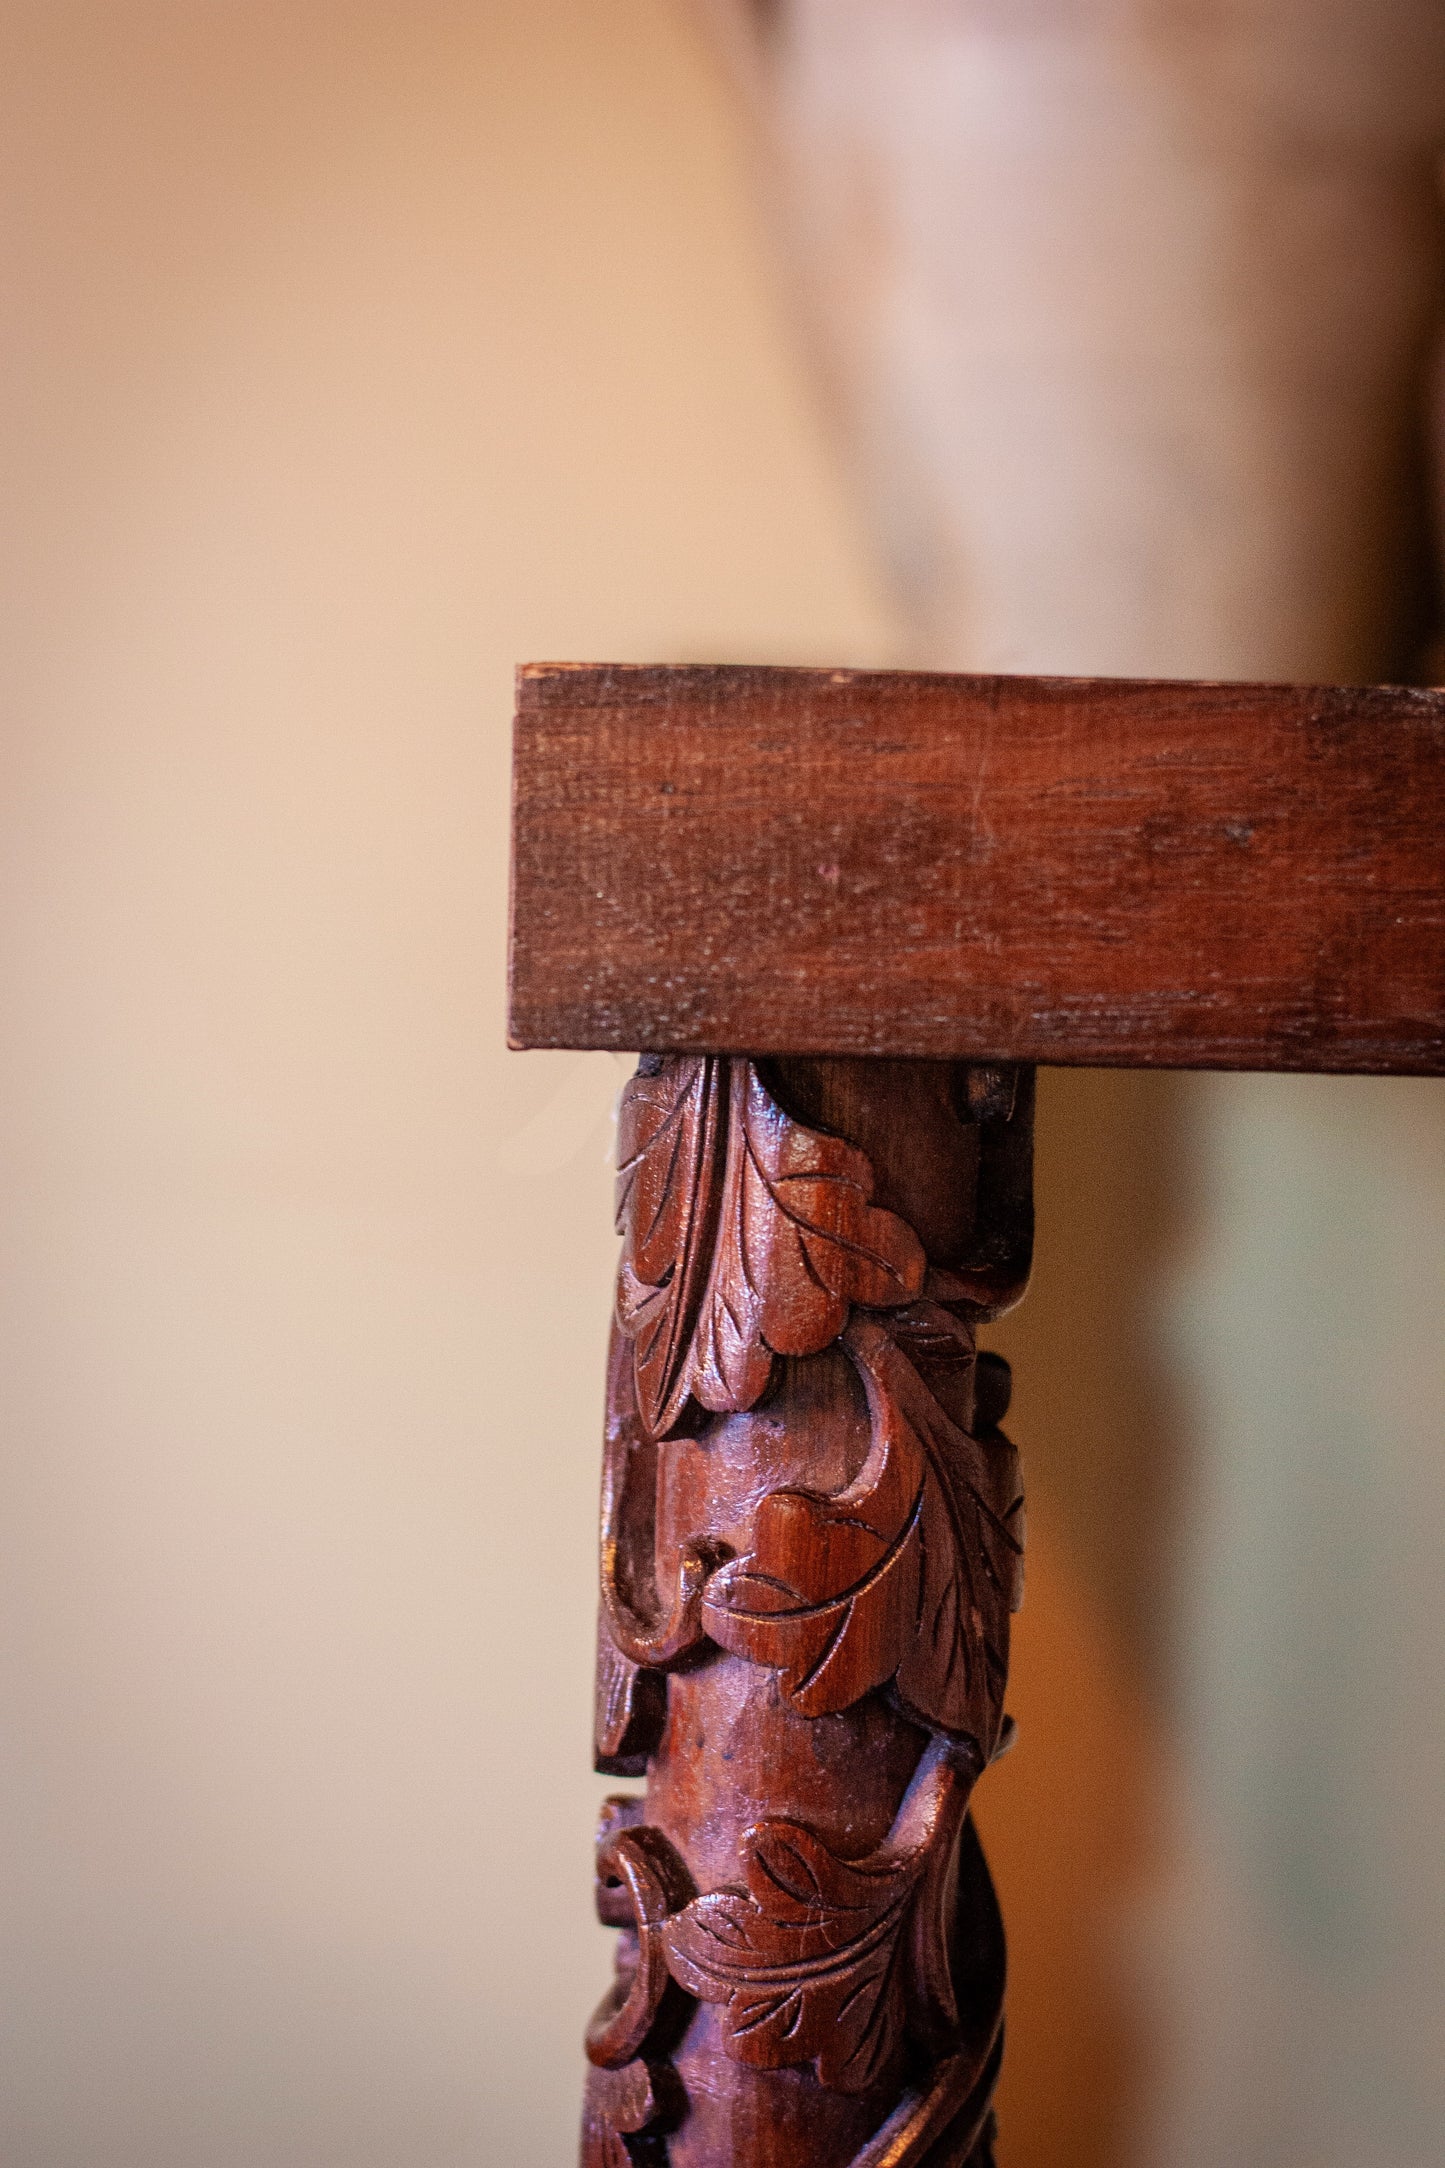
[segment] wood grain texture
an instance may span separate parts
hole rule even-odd
[[[972,1061],[1441,1074],[1445,1065],[1445,694],[1388,687],[1332,688],[724,668],[539,665],[521,671],[515,741],[511,1033],[516,1045],[947,1057]]]

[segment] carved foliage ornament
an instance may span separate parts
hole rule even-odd
[[[954,1425],[893,1337],[862,1316],[849,1326],[844,1343],[865,1387],[872,1433],[870,1452],[854,1483],[829,1498],[793,1489],[769,1493],[757,1508],[752,1552],[715,1573],[703,1591],[702,1614],[709,1635],[727,1650],[781,1671],[781,1688],[801,1715],[818,1716],[838,1712],[891,1679],[904,1708],[927,1725],[976,1742],[980,1765],[993,1754],[1002,1728],[1010,1617],[1021,1596],[1022,1508],[1016,1453],[1000,1433],[976,1439]],[[928,1304],[912,1322],[945,1343],[958,1331],[949,1314]]]
[[[1023,1503],[1015,1449],[996,1428],[965,1433],[946,1414],[910,1357],[870,1319],[857,1317],[843,1339],[867,1393],[872,1445],[854,1482],[832,1496],[789,1487],[766,1493],[755,1511],[750,1550],[713,1570],[697,1545],[659,1559],[652,1524],[629,1540],[624,1509],[630,1459],[640,1448],[625,1415],[632,1399],[625,1364],[613,1363],[621,1400],[613,1401],[603,1497],[603,1622],[599,1638],[597,1732],[599,1764],[618,1773],[642,1774],[645,1741],[662,1723],[661,1671],[690,1654],[706,1637],[736,1656],[778,1670],[782,1693],[801,1717],[834,1715],[890,1681],[901,1707],[925,1725],[974,1742],[978,1767],[994,1755],[1001,1737],[1011,1615],[1022,1589]],[[907,1318],[916,1331],[959,1347],[958,1328],[948,1314],[920,1304]],[[636,1584],[639,1548],[667,1604],[654,1618],[642,1615]]]
[[[708,1645],[775,1674],[778,1704],[806,1726],[883,1692],[901,1717],[932,1734],[884,1843],[862,1857],[844,1857],[790,1813],[759,1817],[739,1839],[737,1882],[697,1895],[682,1857],[635,1799],[611,1802],[598,1853],[600,1915],[621,1931],[618,1978],[590,2026],[586,2168],[627,2168],[667,2158],[667,2134],[687,2112],[672,2065],[697,2000],[715,2007],[726,2057],[760,2072],[810,2065],[828,2091],[862,2095],[886,2079],[903,2090],[852,2168],[909,2168],[948,2144],[950,2160],[988,2158],[989,2103],[1002,2045],[1003,1946],[991,1884],[966,1812],[972,1782],[1003,1742],[1009,1618],[1020,1597],[1023,1522],[1017,1456],[994,1422],[1007,1395],[977,1393],[972,1319],[1012,1300],[1027,1269],[1026,1191],[1003,1190],[1004,1217],[982,1209],[974,1277],[931,1267],[911,1226],[874,1202],[874,1172],[861,1149],[790,1118],[742,1057],[645,1057],[619,1109],[618,1217],[624,1243],[609,1380],[603,1496],[598,1698],[599,1766],[638,1775],[664,1746],[669,1671],[708,1673]],[[780,1357],[801,1362],[837,1345],[860,1385],[869,1443],[856,1475],[838,1492],[813,1491],[762,1449],[739,1556],[715,1535],[672,1518],[659,1541],[658,1488],[685,1432],[707,1453],[710,1417],[746,1413],[766,1395]],[[967,1119],[995,1121],[1026,1171],[1028,1123],[1014,1129],[1013,1089],[981,1103],[970,1072]]]
[[[941,1742],[925,1755],[886,1844],[863,1860],[841,1860],[809,1830],[790,1820],[763,1821],[748,1831],[743,1844],[744,1887],[701,1896],[667,1921],[662,1932],[672,1974],[689,1992],[725,2008],[724,2043],[733,2058],[768,2068],[814,2060],[823,2085],[859,2092],[874,2082],[893,2060],[909,2017],[925,2037],[950,2038],[958,2024],[946,1937],[946,1886],[966,1808],[970,1778]]]
[[[791,1120],[769,1095],[752,1063],[726,1056],[645,1061],[624,1095],[619,1115],[618,1227],[626,1238],[618,1291],[618,1319],[634,1346],[638,1406],[653,1438],[674,1428],[691,1397],[710,1412],[739,1412],[754,1405],[769,1385],[775,1356],[802,1357],[827,1347],[842,1331],[852,1302],[881,1308],[908,1303],[921,1292],[927,1268],[922,1246],[904,1220],[871,1205],[873,1175],[866,1156],[846,1141],[812,1131]]]
[[[778,1670],[783,1691],[801,1716],[835,1714],[891,1680],[902,1706],[927,1725],[975,1742],[981,1764],[996,1750],[1002,1724],[1009,1618],[1021,1597],[1022,1501],[1015,1451],[997,1430],[970,1436],[947,1415],[919,1369],[972,1364],[972,1337],[942,1305],[915,1300],[927,1268],[918,1240],[899,1217],[871,1205],[873,1174],[861,1151],[792,1121],[772,1100],[749,1062],[682,1058],[638,1074],[622,1103],[619,1208],[626,1240],[618,1301],[623,1340],[613,1346],[604,1480],[602,1581],[606,1622],[599,1679],[599,1742],[605,1765],[621,1769],[642,1666],[667,1668],[708,1637],[731,1653]],[[650,1524],[627,1535],[629,1474],[692,1398],[716,1413],[751,1406],[767,1388],[775,1356],[817,1352],[840,1335],[867,1397],[872,1446],[854,1482],[833,1497],[780,1488],[761,1499],[748,1554],[716,1569],[700,1547],[657,1559]],[[648,1582],[664,1608],[649,1616],[635,1589]],[[894,1311],[890,1331],[851,1306]]]

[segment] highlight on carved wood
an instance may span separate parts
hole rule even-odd
[[[968,1807],[973,1785],[1010,1738],[1004,1704],[1011,1616],[1021,1597],[1023,1508],[1017,1456],[999,1427],[1008,1399],[1007,1366],[976,1348],[975,1329],[1022,1293],[1031,1253],[1032,1072],[919,1061],[763,1060],[710,1056],[644,1057],[619,1110],[618,1218],[623,1248],[609,1370],[603,1477],[596,1756],[601,1771],[647,1779],[647,1794],[609,1800],[597,1844],[598,1914],[619,1932],[616,1980],[589,2027],[583,2168],[981,2168],[992,2159],[992,2095],[1002,2051],[1004,1938]]]

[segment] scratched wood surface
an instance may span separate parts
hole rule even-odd
[[[1430,691],[695,667],[532,665],[520,671],[515,743],[510,1033],[516,1045],[915,1056],[1100,1065],[1442,1073],[1445,1056],[1445,694]]]

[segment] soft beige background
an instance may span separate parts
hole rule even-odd
[[[0,1212],[5,1966],[0,2033],[0,2158],[7,2168],[411,2168],[567,2162],[575,2146],[582,2021],[606,1982],[610,1939],[591,1921],[589,1711],[601,1363],[612,1261],[606,1111],[620,1074],[611,1059],[507,1055],[502,1004],[510,668],[526,655],[886,657],[894,632],[768,294],[720,85],[670,10],[653,2],[12,4],[3,9],[0,108],[6,223]]]
[[[7,2168],[541,2168],[573,2156],[583,2018],[605,1984],[610,1950],[590,1914],[589,1702],[601,1361],[612,1265],[606,1114],[622,1070],[610,1057],[508,1056],[502,1002],[509,672],[527,655],[888,661],[901,639],[842,488],[774,286],[727,91],[682,16],[657,0],[444,5],[11,3],[0,10],[5,316],[0,1152],[4,1986],[0,1988],[0,2158]],[[1002,1772],[996,1851],[1015,1919],[1015,2086],[1042,2131],[1068,2126],[1112,2020],[1090,1979],[1079,1877],[1106,1898],[1118,1837],[1101,1817],[1111,1758],[1078,1783],[1085,1734],[1127,1763],[1134,1715],[1040,1509],[1017,1702],[1031,1741]],[[1061,1825],[1059,1786],[1087,1808]]]

